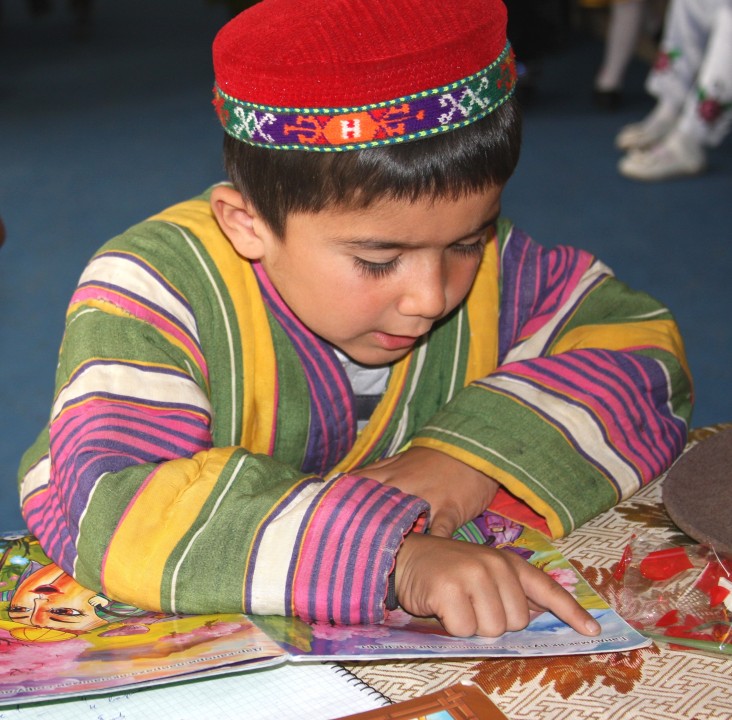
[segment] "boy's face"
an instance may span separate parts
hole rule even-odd
[[[264,232],[263,268],[286,303],[307,327],[359,363],[370,365],[389,364],[404,357],[433,324],[451,312],[467,296],[477,272],[487,242],[492,238],[500,208],[501,187],[491,189],[456,200],[380,201],[362,210],[339,209],[289,215],[284,239]]]

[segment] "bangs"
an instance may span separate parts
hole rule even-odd
[[[407,143],[343,152],[321,153],[293,150],[275,150],[252,146],[225,135],[224,154],[226,169],[235,188],[254,205],[273,231],[281,238],[284,234],[287,216],[297,212],[315,213],[333,205],[356,209],[366,208],[377,200],[388,199],[411,202],[420,198],[455,199],[495,186],[504,186],[513,173],[519,159],[521,140],[521,119],[516,100],[512,98],[487,116],[458,130]]]

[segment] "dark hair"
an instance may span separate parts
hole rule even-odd
[[[416,141],[344,152],[317,152],[297,150],[273,150],[243,143],[226,134],[224,141],[224,162],[229,177],[235,188],[252,203],[273,231],[280,237],[284,235],[287,218],[293,212],[317,212],[332,204],[354,209],[367,207],[376,200],[386,198],[410,201],[426,196],[434,198],[456,198],[494,186],[502,186],[508,181],[517,164],[521,145],[521,117],[516,99],[511,99],[480,120],[455,130]]]

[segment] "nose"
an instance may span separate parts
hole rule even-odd
[[[398,308],[401,314],[408,316],[417,316],[434,320],[440,318],[444,313],[447,306],[446,281],[446,274],[442,261],[435,260],[419,264],[405,279],[405,284],[399,302]]]
[[[33,600],[35,601],[29,618],[32,625],[39,627],[45,627],[48,621],[49,613],[47,606],[48,598],[40,596]]]

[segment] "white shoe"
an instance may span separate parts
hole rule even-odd
[[[630,152],[621,159],[618,166],[619,172],[626,177],[638,180],[649,181],[656,181],[685,176],[692,176],[703,172],[706,167],[706,154],[704,148],[675,132],[668,136],[659,143],[646,150],[634,150]]]
[[[624,151],[647,148],[657,143],[671,131],[677,120],[677,110],[669,105],[659,103],[653,111],[643,120],[637,123],[630,124],[623,127],[616,137],[615,142],[617,148]]]

